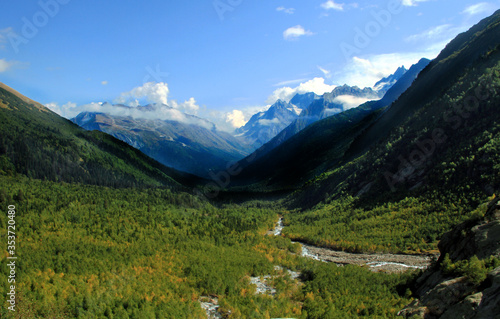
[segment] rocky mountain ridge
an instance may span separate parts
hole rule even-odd
[[[243,127],[237,129],[235,133],[239,136],[245,138],[255,150],[267,142],[279,133],[298,117],[301,111],[299,107],[291,103],[286,102],[282,100],[278,100],[266,111],[255,114],[251,118]]]
[[[389,76],[384,78],[379,81],[374,85],[374,89],[378,91],[386,92],[404,75],[408,70],[403,66],[402,66],[397,69],[395,73]]]
[[[103,113],[84,112],[71,120],[86,130],[97,130],[109,134],[122,141],[132,146],[165,165],[189,173],[208,178],[210,170],[216,170],[225,169],[227,163],[241,159],[250,152],[249,146],[228,133],[216,130],[215,125],[208,121],[193,116],[187,115],[182,120],[169,120],[138,118],[130,116],[120,116]]]
[[[267,111],[257,113],[242,127],[236,130],[237,136],[245,138],[254,149],[257,149],[269,142],[274,138],[279,135],[278,141],[283,141],[294,135],[311,124],[328,117],[345,111],[358,106],[370,100],[380,100],[385,94],[390,89],[404,76],[407,71],[404,67],[399,67],[394,74],[382,79],[372,88],[368,87],[362,88],[355,86],[344,85],[335,87],[332,91],[321,95],[311,92],[295,94],[289,102],[279,100],[272,105]]]

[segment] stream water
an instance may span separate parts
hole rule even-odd
[[[299,242],[302,248],[302,256],[315,260],[325,262],[332,262],[341,266],[349,264],[368,267],[371,271],[400,272],[410,269],[425,269],[429,267],[432,261],[437,256],[417,255],[389,254],[374,253],[376,254],[367,254],[349,253],[315,246]],[[283,219],[281,217],[272,233],[276,236],[281,236],[284,228]]]
[[[300,242],[298,242],[301,246],[301,256],[318,261],[335,263],[340,266],[349,265],[355,265],[363,267],[367,267],[373,272],[382,271],[392,273],[406,271],[409,269],[425,269],[430,266],[433,258],[437,258],[437,256],[414,255],[390,254],[361,254],[349,253],[315,246]],[[208,319],[213,319],[222,318],[218,311],[218,298],[205,296],[199,299],[201,307],[206,311]],[[274,295],[277,291],[267,283],[271,276],[260,277],[251,277],[250,282],[255,285],[257,294],[263,294]],[[284,228],[283,218],[281,217],[273,230],[268,232],[268,235],[281,236]],[[292,278],[297,279],[301,273],[286,270]],[[282,267],[276,265],[275,270],[284,271]]]

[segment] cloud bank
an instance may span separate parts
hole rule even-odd
[[[188,101],[180,102],[168,98],[170,92],[167,83],[162,83],[148,82],[127,92],[122,93],[118,98],[114,100],[115,105],[110,103],[96,102],[78,106],[74,103],[70,102],[60,106],[56,103],[51,103],[45,104],[48,108],[60,115],[67,118],[72,118],[83,112],[98,112],[105,113],[117,116],[129,116],[135,118],[170,120],[180,121],[185,123],[196,124],[203,126],[207,126],[207,122],[202,120],[197,121],[187,114],[195,115],[200,108],[196,101],[192,96]],[[1,69],[1,59],[0,61],[0,71]],[[148,104],[148,108],[143,106]]]
[[[304,93],[313,92],[319,95],[323,95],[325,93],[330,92],[337,86],[325,84],[325,78],[317,77],[313,79],[302,83],[294,88],[286,86],[275,90],[270,97],[265,101],[269,104],[273,104],[279,99],[288,102],[298,93],[302,94]]]

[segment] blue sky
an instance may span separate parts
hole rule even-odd
[[[0,14],[0,81],[66,116],[71,116],[82,109],[93,102],[129,103],[164,102],[182,111],[210,118],[222,126],[239,126],[253,113],[264,108],[278,98],[287,99],[297,92],[310,91],[325,92],[340,84],[371,86],[380,78],[393,72],[400,64],[408,67],[422,57],[434,58],[448,41],[500,7],[500,0],[477,1],[465,0],[388,0],[378,1],[277,0],[259,1],[241,0],[143,1],[121,0],[43,0],[3,2]]]

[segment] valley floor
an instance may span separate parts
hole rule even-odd
[[[300,243],[302,250],[302,256],[318,261],[329,262],[333,263],[339,266],[352,265],[367,267],[372,271],[376,272],[380,271],[384,272],[393,273],[402,272],[411,269],[426,269],[430,266],[432,262],[438,259],[439,255],[415,255],[374,253],[370,254],[350,253],[316,246],[304,243]],[[273,230],[267,233],[280,236],[285,227],[283,224],[283,218],[280,218]]]
[[[381,251],[371,254],[346,253],[295,242],[287,237],[287,231],[295,225],[289,218],[292,214],[274,201],[255,201],[217,206],[185,193],[174,193],[166,189],[120,189],[39,181],[25,178],[0,177],[0,202],[4,205],[15,204],[19,212],[19,259],[24,267],[18,268],[19,290],[18,316],[9,316],[2,308],[0,317],[29,318],[207,318],[207,313],[224,318],[309,318],[313,319],[336,318],[395,318],[398,311],[412,300],[408,287],[418,272],[432,261],[429,256],[396,255]],[[7,220],[0,217],[0,236],[5,235]],[[0,293],[7,294],[7,282],[0,283]],[[2,255],[0,262],[5,265],[7,259]],[[322,217],[332,216],[324,209]],[[7,276],[5,266],[0,273]]]
[[[332,262],[339,266],[348,265],[354,265],[366,267],[375,272],[379,271],[391,273],[401,272],[410,269],[425,269],[429,267],[434,259],[436,261],[438,256],[434,255],[429,256],[423,255],[382,254],[375,253],[373,254],[360,254],[337,251],[331,249],[318,247],[306,244],[302,244],[303,256],[309,257],[316,260],[320,260],[326,262]]]

